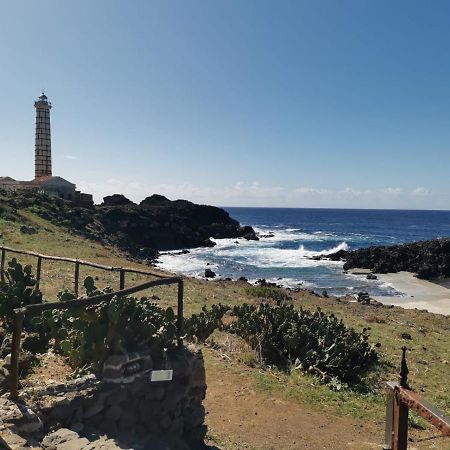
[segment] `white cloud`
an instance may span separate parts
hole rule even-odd
[[[63,158],[70,160],[76,160],[77,158],[77,157],[73,155],[69,155],[67,154],[63,156],[65,157]]]
[[[349,187],[338,189],[321,188],[310,186],[305,186],[289,189],[278,186],[266,185],[258,181],[248,182],[239,181],[232,185],[221,187],[204,187],[189,183],[154,183],[114,178],[109,178],[101,182],[80,182],[78,188],[82,190],[93,194],[96,202],[101,202],[104,196],[116,193],[120,193],[137,202],[150,195],[156,193],[164,195],[171,199],[186,199],[197,203],[234,206],[269,206],[292,207],[325,207],[348,208],[429,208],[437,205],[430,205],[429,191],[424,186],[408,190],[398,187],[390,187],[366,190]]]
[[[265,186],[261,185],[259,181],[254,181],[251,183],[246,183],[241,181],[236,183],[233,187],[220,190],[222,192],[229,198],[245,197],[256,198],[278,198],[283,192],[283,188],[276,186]]]
[[[417,187],[412,191],[413,195],[420,196],[426,196],[430,195],[430,191],[427,188],[423,187]]]
[[[305,194],[320,195],[327,194],[328,192],[328,190],[324,189],[320,189],[309,187],[299,187],[295,189],[294,192],[298,194]]]
[[[397,187],[388,187],[383,189],[382,188],[382,192],[389,195],[400,195],[404,192],[403,191],[401,188]]]

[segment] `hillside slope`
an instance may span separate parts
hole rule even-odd
[[[14,221],[19,211],[29,211],[54,224],[64,227],[85,237],[113,245],[135,257],[152,260],[156,257],[159,250],[171,250],[215,245],[211,238],[232,238],[245,237],[249,239],[258,239],[252,227],[243,227],[224,210],[213,206],[197,205],[185,200],[171,201],[161,195],[153,195],[145,199],[138,205],[120,195],[105,197],[103,204],[89,208],[77,206],[71,202],[33,192],[11,193],[2,191],[0,195],[0,215]]]

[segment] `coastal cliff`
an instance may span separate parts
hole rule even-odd
[[[401,271],[405,271],[416,273],[418,278],[427,279],[450,276],[450,238],[437,239],[390,246],[376,246],[350,251],[341,251],[327,256],[328,259],[335,260],[345,260],[344,270],[348,270],[354,268],[361,268],[370,269],[374,272],[379,273],[393,273]]]
[[[106,196],[102,204],[91,207],[81,207],[62,199],[32,192],[17,194],[2,192],[0,196],[0,215],[14,221],[22,210],[30,210],[44,219],[69,229],[85,237],[113,245],[135,257],[154,261],[160,250],[173,250],[215,245],[211,238],[235,238],[258,239],[253,228],[247,226],[243,227],[223,209],[206,205],[198,205],[185,200],[172,201],[161,195],[151,195],[137,205],[122,195]]]

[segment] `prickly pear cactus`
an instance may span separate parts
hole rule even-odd
[[[40,291],[35,289],[36,281],[32,274],[32,268],[28,265],[24,267],[14,258],[8,263],[8,267],[5,273],[5,281],[0,281],[0,315],[6,323],[11,323],[14,309],[33,304],[42,303],[42,295]]]

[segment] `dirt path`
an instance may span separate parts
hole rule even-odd
[[[323,449],[332,450],[351,449],[360,450],[381,449],[384,435],[383,425],[374,422],[358,420],[348,416],[338,417],[326,411],[322,411],[269,395],[256,389],[254,380],[249,374],[252,369],[238,363],[225,361],[212,351],[206,350],[205,358],[208,389],[205,404],[207,412],[207,423],[212,444],[216,444],[220,448],[225,450],[248,449],[258,450]],[[450,449],[442,439],[433,439],[433,441],[410,444],[409,450],[428,449]]]
[[[206,357],[206,367],[208,390],[206,401],[207,423],[212,436],[218,438],[219,443],[226,449],[279,449],[345,449],[352,448],[360,450],[380,448],[380,430],[364,423],[347,417],[337,417],[302,406],[296,403],[269,396],[255,390],[254,382],[251,377],[245,375],[250,369],[243,365],[230,364],[211,353]]]

